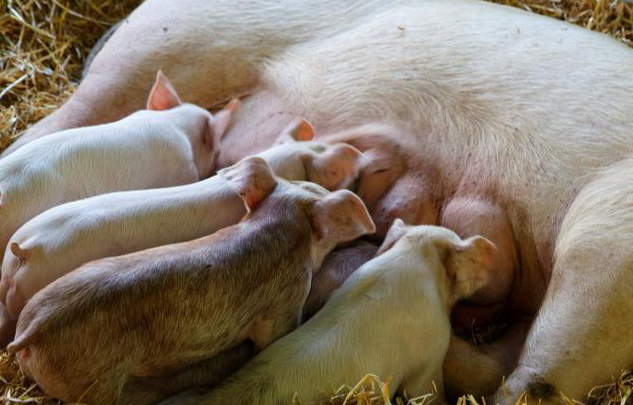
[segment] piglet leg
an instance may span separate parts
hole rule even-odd
[[[294,330],[300,325],[303,307],[306,301],[311,285],[311,274],[306,274],[302,276],[302,280],[298,281],[292,295],[278,308],[271,308],[268,313],[257,318],[253,324],[250,331],[249,336],[254,343],[258,350],[262,350],[275,341]]]
[[[567,211],[556,242],[552,277],[542,306],[526,340],[525,347],[516,369],[506,381],[506,389],[498,391],[494,403],[513,404],[525,392],[531,403],[553,404],[560,403],[560,392],[569,398],[585,402],[589,391],[596,385],[608,383],[633,364],[633,340],[630,335],[633,328],[633,250],[631,244],[633,237],[633,158],[629,158],[603,171],[582,189]]]
[[[255,353],[254,345],[250,342],[246,342],[236,347],[226,351],[208,360],[165,377],[146,378],[132,377],[125,385],[118,405],[151,405],[171,396],[193,387],[198,387],[205,392],[222,381],[253,357]]]
[[[250,336],[258,350],[262,350],[278,339],[297,328],[300,323],[300,311],[299,313],[285,314],[276,319],[265,317],[258,318],[253,325]]]

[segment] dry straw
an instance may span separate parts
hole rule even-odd
[[[84,58],[101,33],[139,4],[141,0],[0,0],[0,150],[29,126],[54,110],[71,95],[77,85]],[[633,6],[614,0],[495,0],[495,1],[563,20],[607,34],[633,46]],[[15,361],[4,353],[0,353],[0,403],[5,404],[59,404],[59,402],[45,397],[38,388],[27,382],[17,369]],[[369,375],[355,387],[343,387],[334,393],[330,404],[360,405],[364,404],[381,405],[388,403],[389,385]],[[624,371],[620,377],[614,377],[613,383],[595,389],[586,401],[595,404],[632,404],[633,374]],[[484,403],[472,397],[462,397],[458,405],[476,405]],[[416,404],[430,404],[432,396],[412,400]],[[405,404],[406,400],[398,399],[397,405]],[[569,405],[572,401],[561,395]]]
[[[0,149],[5,148],[10,140],[32,124],[51,112],[70,96],[76,85],[85,57],[102,32],[139,4],[140,0],[79,0],[75,1],[59,0],[0,0]]]

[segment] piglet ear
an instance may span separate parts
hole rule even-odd
[[[237,99],[233,99],[221,110],[215,114],[211,119],[210,117],[204,140],[205,145],[212,150],[217,145],[218,145],[222,138],[226,135],[227,129],[235,112],[238,110],[241,105],[240,101]]]
[[[496,255],[498,250],[495,244],[489,240],[481,236],[477,235],[469,238],[457,244],[450,245],[446,260],[446,267],[449,278],[453,283],[453,298],[457,300],[469,297],[481,288],[488,284],[490,280],[491,271],[496,264]]]
[[[172,84],[163,73],[159,70],[157,74],[156,80],[154,85],[150,92],[147,103],[147,109],[159,111],[166,110],[182,105],[182,102],[179,97]]]
[[[312,218],[312,222],[317,234],[318,240],[326,239],[336,243],[350,241],[366,234],[371,234],[375,232],[375,226],[362,200],[352,192],[345,190],[341,190],[329,194],[324,198],[316,203],[313,209]]]
[[[383,243],[380,247],[376,253],[376,256],[380,255],[384,253],[393,247],[401,237],[405,235],[407,230],[407,226],[402,219],[396,218],[389,229]]]
[[[244,202],[248,212],[252,211],[257,205],[267,197],[276,185],[276,180],[270,168],[264,159],[255,156],[244,159],[232,166],[221,170],[217,174],[227,180],[230,186],[237,192]]]
[[[12,242],[10,245],[10,249],[13,255],[16,257],[22,262],[27,261],[30,256],[30,251],[27,249],[22,248],[17,242]]]
[[[310,141],[314,139],[315,133],[314,129],[310,122],[303,118],[299,117],[292,120],[282,131],[276,141],[277,144]]]
[[[331,191],[349,187],[353,181],[357,179],[361,170],[368,161],[362,152],[350,145],[342,143],[331,145],[326,152],[318,155],[310,155],[305,163],[308,182],[309,181],[316,183]]]

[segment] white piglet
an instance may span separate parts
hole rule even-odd
[[[275,405],[292,403],[294,395],[305,402],[319,401],[327,389],[335,389],[344,384],[352,386],[370,372],[385,378],[392,377],[393,392],[404,392],[413,397],[431,392],[433,381],[439,390],[438,395],[443,396],[442,364],[451,339],[450,311],[456,301],[472,294],[489,281],[488,270],[494,263],[496,246],[480,235],[463,240],[446,228],[431,226],[407,226],[400,220],[396,220],[375,258],[358,269],[332,296],[323,309],[297,330],[275,342],[215,390],[205,393],[200,390],[189,391],[164,401],[159,405],[217,405],[230,403],[236,405]]]
[[[121,192],[102,195],[61,205],[49,210],[26,223],[10,240],[2,267],[2,279],[0,283],[0,301],[6,305],[9,316],[0,321],[0,336],[5,336],[5,345],[12,337],[16,320],[27,301],[38,291],[55,280],[89,261],[126,254],[168,244],[183,242],[209,235],[222,228],[238,223],[248,213],[241,198],[222,176],[214,176],[201,182],[170,188]],[[347,187],[357,176],[365,159],[359,151],[346,144],[326,144],[319,142],[296,142],[297,138],[306,141],[314,137],[312,126],[304,120],[297,119],[282,132],[279,145],[261,154],[277,175],[290,180],[308,180],[322,185],[331,190]]]

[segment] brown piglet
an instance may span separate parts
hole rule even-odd
[[[306,182],[289,182],[275,177],[266,162],[261,157],[250,157],[220,172],[236,190],[246,204],[248,213],[240,223],[194,241],[164,246],[123,256],[93,261],[62,277],[38,292],[25,307],[18,322],[15,340],[7,350],[17,352],[20,367],[50,395],[68,402],[82,401],[94,405],[110,405],[126,402],[121,394],[127,381],[168,376],[211,358],[247,340],[252,340],[259,351],[298,325],[313,276],[326,256],[338,243],[353,240],[376,229],[362,201],[350,191],[343,190],[331,193],[320,186]]]

